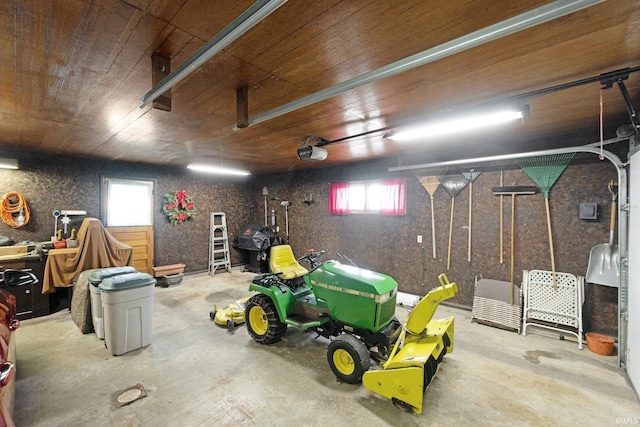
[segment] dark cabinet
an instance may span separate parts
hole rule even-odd
[[[34,284],[8,288],[4,290],[13,294],[16,298],[18,320],[22,320],[47,315],[50,313],[50,307],[49,294],[42,294],[42,280],[44,276],[44,272],[45,262],[37,258],[32,260],[9,260],[0,262],[0,265],[5,269],[31,269],[38,279],[38,283]]]

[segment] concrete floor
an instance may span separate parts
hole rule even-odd
[[[338,383],[326,362],[326,339],[314,339],[315,334],[289,329],[281,342],[265,347],[253,342],[242,325],[232,333],[210,321],[209,313],[215,303],[221,307],[248,293],[252,273],[222,272],[212,278],[204,274],[186,276],[180,286],[155,289],[152,342],[150,346],[116,357],[111,355],[95,334],[82,335],[66,310],[45,317],[23,321],[17,332],[18,363],[15,414],[16,426],[193,426],[280,425],[331,426],[363,425],[444,426],[463,425],[600,426],[620,424],[640,418],[640,405],[624,371],[615,366],[617,358],[596,355],[568,340],[562,341],[535,327],[524,337],[514,333],[470,322],[470,312],[446,307],[439,307],[437,317],[455,316],[455,351],[447,356],[424,398],[424,412],[420,415],[403,412],[386,399],[359,386]],[[138,383],[146,389],[147,397],[118,408],[115,401],[120,392]],[[406,309],[398,308],[398,318],[406,319]]]

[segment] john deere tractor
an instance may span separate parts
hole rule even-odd
[[[449,282],[443,273],[439,278],[440,286],[429,292],[414,308],[403,326],[394,315],[398,283],[387,275],[345,264],[332,260],[321,263],[317,260],[324,252],[312,252],[296,261],[289,244],[271,247],[269,266],[271,273],[255,276],[248,290],[257,291],[246,303],[245,316],[248,332],[260,344],[271,344],[278,341],[285,333],[288,326],[312,330],[331,341],[328,347],[327,358],[330,368],[340,381],[353,384],[362,382],[365,387],[392,400],[398,407],[418,413],[422,412],[423,395],[445,354],[453,351],[454,317],[436,320],[432,317],[440,301],[453,297],[457,291],[457,285]],[[377,362],[375,369],[370,369],[371,359]],[[309,270],[299,263],[309,264]]]

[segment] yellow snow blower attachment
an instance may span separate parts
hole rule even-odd
[[[422,410],[424,392],[431,381],[445,355],[453,351],[454,331],[454,316],[438,320],[432,318],[440,302],[453,297],[458,291],[456,283],[450,283],[444,272],[439,277],[440,286],[430,291],[425,297],[420,300],[410,314],[388,358],[381,369],[366,371],[363,376],[363,385],[368,389],[392,400],[395,405],[420,414]]]

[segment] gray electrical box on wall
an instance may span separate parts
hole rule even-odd
[[[597,203],[580,203],[579,214],[579,219],[586,220],[598,220],[598,207]]]

